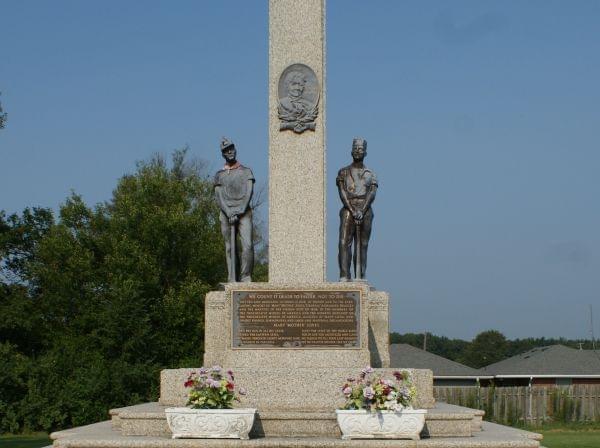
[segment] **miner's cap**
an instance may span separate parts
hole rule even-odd
[[[220,145],[221,151],[223,151],[230,147],[235,147],[234,143],[232,141],[225,137],[222,137]]]
[[[358,138],[356,138],[353,139],[352,148],[354,148],[359,145],[362,145],[365,150],[367,149],[367,142],[365,139],[356,137]]]

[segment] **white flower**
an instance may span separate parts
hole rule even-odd
[[[392,410],[395,411],[399,408],[399,404],[394,400],[384,401],[384,408],[388,410]]]

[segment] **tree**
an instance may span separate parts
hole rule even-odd
[[[7,113],[3,113],[2,105],[0,102],[0,129],[2,129],[6,126],[5,125],[7,118]],[[1,91],[0,94],[1,96]]]
[[[478,334],[466,349],[462,357],[459,361],[473,368],[480,368],[499,361],[506,358],[508,347],[508,343],[504,335],[500,332],[496,330],[488,330]]]
[[[429,333],[427,335],[426,350],[435,354],[451,360],[457,360],[469,344],[469,342],[459,339],[453,339],[443,336],[439,336]],[[424,339],[424,333],[409,333],[405,334],[391,333],[390,338],[390,343],[405,343],[421,349],[425,346]]]
[[[212,183],[201,163],[186,161],[186,149],[174,152],[170,165],[160,155],[138,165],[135,173],[120,178],[110,201],[89,208],[77,194],[72,194],[61,207],[57,217],[48,209],[27,209],[20,215],[7,216],[0,211],[0,354],[6,361],[0,369],[0,431],[52,429],[85,424],[104,419],[109,408],[157,399],[160,369],[198,365],[203,351],[204,319],[204,296],[226,278],[227,273],[217,207],[213,199]]]

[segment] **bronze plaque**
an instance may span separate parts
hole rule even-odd
[[[256,290],[254,291],[232,291],[233,314],[232,337],[233,348],[360,348],[359,318],[360,314],[360,290],[325,290],[305,291],[283,290]]]

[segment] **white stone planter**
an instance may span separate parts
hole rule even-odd
[[[231,438],[248,439],[250,431],[253,425],[256,409],[193,409],[185,407],[177,407],[175,408],[166,408],[165,411],[169,427],[173,433],[172,438]]]
[[[425,409],[403,409],[398,411],[382,411],[370,412],[366,410],[336,410],[338,423],[341,430],[343,439],[372,439],[376,438],[395,439],[405,439],[420,440],[420,433],[424,427],[426,411]]]

